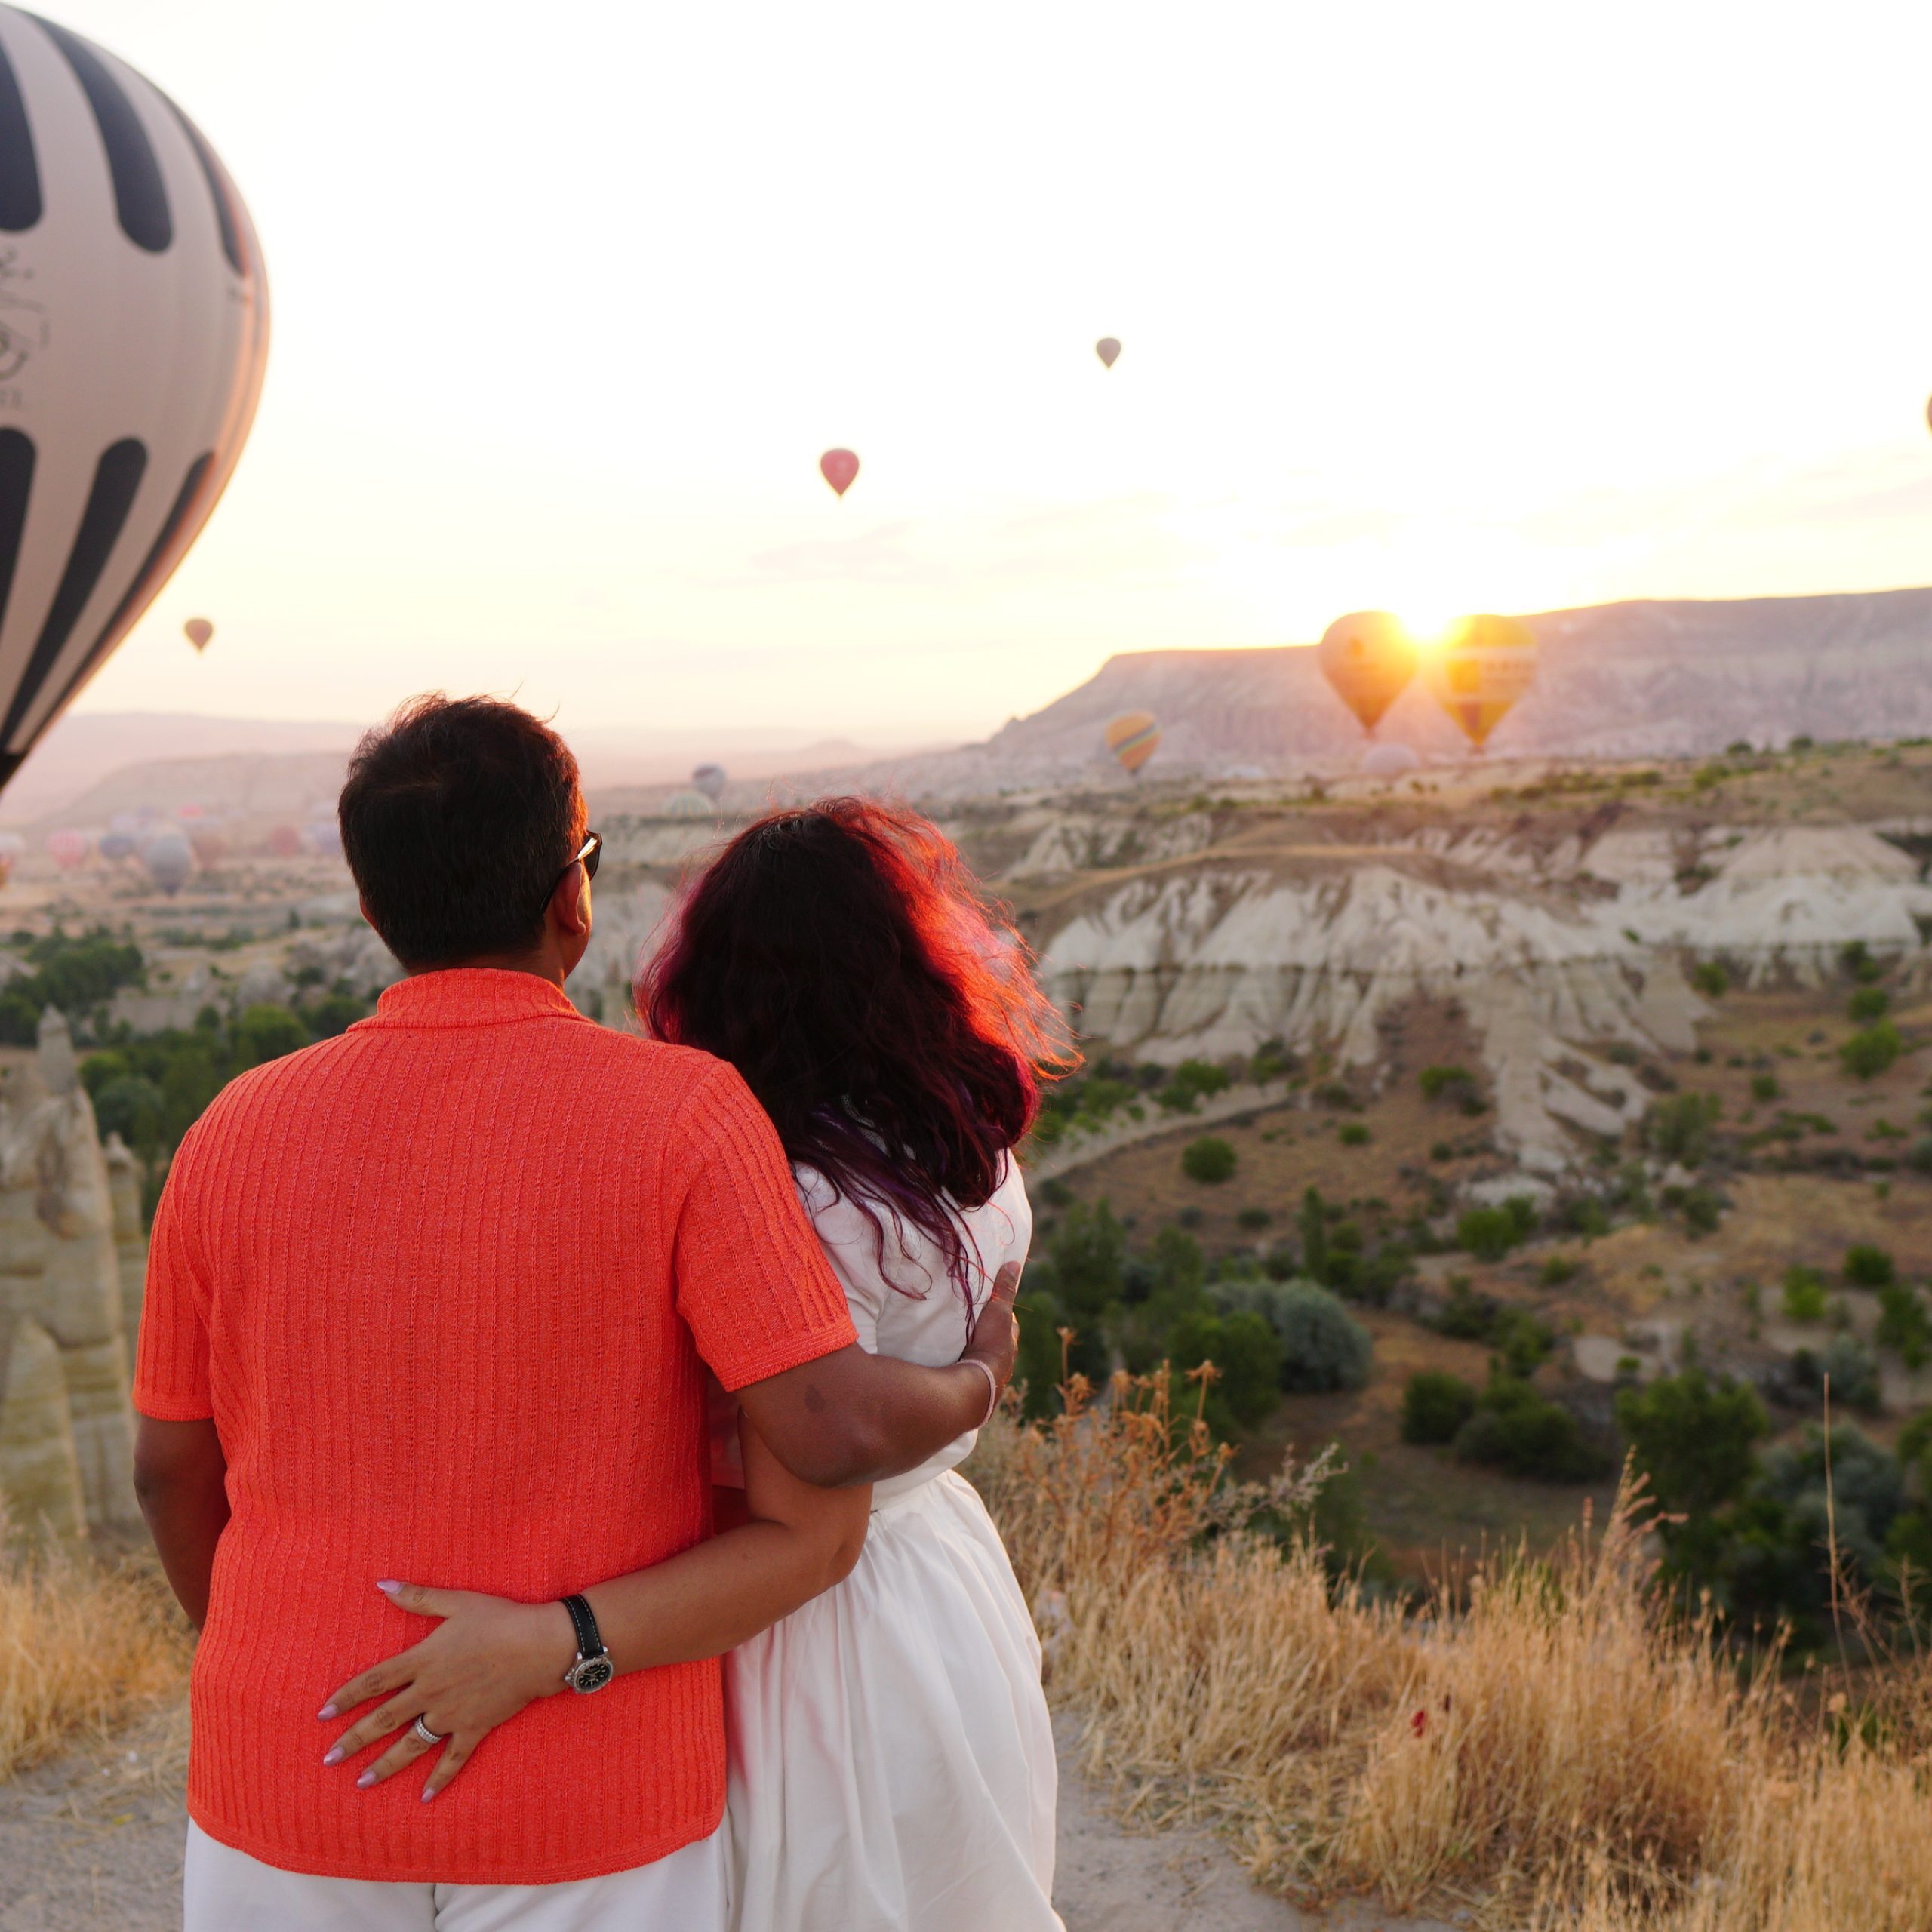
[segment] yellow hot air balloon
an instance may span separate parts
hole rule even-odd
[[[1107,748],[1128,773],[1137,774],[1152,757],[1160,743],[1161,732],[1155,715],[1145,712],[1133,712],[1115,718],[1107,727],[1105,735]]]
[[[1494,728],[1533,681],[1539,652],[1536,638],[1526,626],[1513,619],[1487,614],[1463,618],[1452,626],[1441,647],[1430,654],[1423,671],[1426,685],[1479,752]]]
[[[1418,657],[1417,648],[1399,619],[1385,611],[1351,613],[1331,624],[1318,646],[1318,666],[1334,689],[1369,734],[1413,677]]]

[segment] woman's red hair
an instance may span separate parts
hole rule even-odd
[[[929,1236],[970,1302],[969,1257],[955,1213],[989,1200],[1038,1111],[1039,1084],[1071,1064],[1062,1025],[1036,983],[1026,948],[1001,911],[986,900],[954,847],[931,822],[904,808],[848,797],[771,813],[740,832],[688,890],[668,940],[641,971],[636,1002],[647,1032],[661,1040],[702,1048],[734,1066],[771,1117],[791,1161],[814,1168],[871,1218],[884,1245],[881,1208]]]

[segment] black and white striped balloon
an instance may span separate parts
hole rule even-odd
[[[268,339],[268,298],[259,245],[240,196],[207,142],[166,95],[112,54],[39,16],[0,5],[0,785],[106,660],[171,574],[208,518],[240,455],[261,387]]]

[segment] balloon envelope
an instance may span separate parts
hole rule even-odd
[[[285,859],[296,857],[302,853],[303,843],[301,833],[295,826],[288,824],[278,824],[271,829],[268,836],[269,849],[275,856]]]
[[[226,855],[227,840],[218,832],[210,829],[197,831],[190,835],[189,842],[195,859],[205,869],[212,869]]]
[[[132,68],[65,29],[11,6],[0,6],[0,115],[5,156],[0,183],[0,538],[9,585],[0,623],[0,777],[3,783],[117,646],[171,574],[211,512],[238,457],[255,410],[267,348],[267,299],[260,250],[242,201],[209,145],[168,99]]]
[[[1095,352],[1106,368],[1111,368],[1121,353],[1121,346],[1118,340],[1110,337],[1106,337],[1099,340],[1095,346]]]
[[[323,819],[311,822],[304,830],[304,840],[313,851],[322,857],[340,857],[342,846],[339,823],[334,820]]]
[[[1479,752],[1494,728],[1531,684],[1536,669],[1539,648],[1534,633],[1517,620],[1482,614],[1457,622],[1439,650],[1431,654],[1424,669],[1425,681],[1431,691]]]
[[[1148,712],[1134,712],[1116,718],[1107,726],[1105,736],[1107,748],[1129,774],[1137,774],[1153,755],[1160,741],[1161,732],[1155,717]]]
[[[1330,625],[1317,648],[1318,665],[1329,683],[1367,731],[1371,732],[1413,677],[1418,657],[1417,648],[1400,620],[1386,611],[1351,613]]]
[[[721,766],[715,763],[705,763],[695,768],[691,775],[692,786],[715,804],[721,797],[728,782],[727,773]]]
[[[709,819],[715,814],[712,801],[703,794],[692,789],[681,789],[671,794],[660,808],[659,816],[676,819]]]
[[[184,633],[198,653],[203,651],[214,635],[214,625],[205,618],[196,617],[188,620],[183,627]]]
[[[1392,740],[1373,744],[1362,757],[1360,769],[1365,776],[1386,779],[1396,777],[1418,768],[1421,761],[1414,750],[1405,743]]]
[[[819,460],[821,474],[837,494],[842,497],[860,471],[860,460],[854,452],[841,448],[827,450]]]
[[[88,855],[91,844],[85,833],[76,829],[63,829],[51,833],[46,841],[47,851],[62,871],[71,871],[78,867]]]
[[[132,856],[137,848],[137,840],[131,832],[122,830],[111,830],[100,838],[97,848],[102,857],[110,861],[118,861]]]
[[[140,856],[152,884],[170,896],[179,891],[192,872],[194,861],[187,840],[177,832],[164,832],[149,843]]]

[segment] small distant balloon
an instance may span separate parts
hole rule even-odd
[[[1128,773],[1136,775],[1155,753],[1162,735],[1154,714],[1136,711],[1116,718],[1107,726],[1105,735],[1107,748]]]
[[[1537,641],[1527,626],[1513,619],[1486,614],[1463,618],[1452,626],[1441,648],[1430,655],[1423,673],[1427,686],[1479,753],[1489,736],[1534,681],[1538,654]]]
[[[691,775],[691,786],[715,804],[721,797],[728,783],[728,777],[724,768],[716,763],[704,763],[695,768]]]
[[[203,869],[213,869],[226,857],[228,848],[227,840],[219,832],[211,829],[198,831],[192,835],[189,841],[195,859]]]
[[[300,832],[294,826],[284,823],[273,826],[267,836],[269,851],[275,857],[286,859],[296,857],[302,853],[303,843]]]
[[[131,857],[136,851],[137,842],[131,831],[114,829],[100,837],[97,848],[102,857],[111,862],[117,862]]]
[[[46,850],[57,866],[65,872],[76,869],[85,861],[90,850],[90,841],[86,834],[77,829],[62,829],[51,834],[47,840]]]
[[[826,451],[820,457],[819,466],[826,481],[841,498],[857,475],[860,461],[854,452],[844,448],[834,448]]]
[[[153,885],[170,897],[177,893],[187,881],[193,870],[194,858],[186,840],[179,832],[162,832],[148,844],[141,854],[143,865]]]
[[[339,823],[334,819],[318,819],[311,822],[303,831],[304,841],[312,851],[324,857],[340,857],[343,850]]]
[[[193,617],[187,620],[183,626],[184,634],[198,654],[204,651],[214,634],[214,627],[210,620],[202,617]]]
[[[687,788],[671,793],[660,808],[658,816],[675,819],[709,819],[713,816],[713,801],[704,794]]]
[[[1336,620],[1327,629],[1317,648],[1318,665],[1332,687],[1369,734],[1411,679],[1418,660],[1417,648],[1401,620],[1386,611],[1352,612]]]
[[[1110,336],[1100,338],[1095,345],[1095,352],[1105,367],[1111,369],[1121,352],[1121,345],[1118,340]]]

